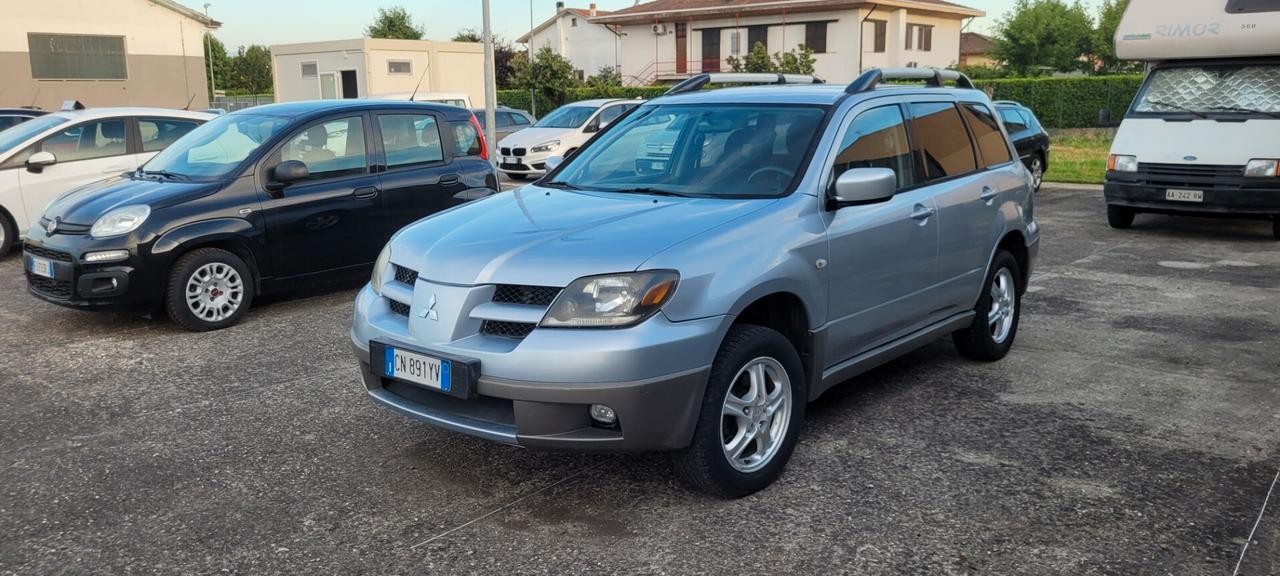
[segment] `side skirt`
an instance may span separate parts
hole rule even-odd
[[[810,387],[809,401],[813,401],[822,394],[836,385],[919,348],[953,332],[963,329],[971,325],[976,313],[970,310],[925,327],[916,332],[862,353],[823,370],[820,378],[814,377]],[[825,344],[825,331],[816,333],[811,336],[815,346],[815,355],[820,353],[817,347]]]

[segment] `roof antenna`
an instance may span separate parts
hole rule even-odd
[[[419,78],[418,82],[415,86],[415,88],[409,99],[410,102],[413,102],[427,71],[425,66],[423,71]]]
[[[38,97],[42,87],[38,85],[37,90],[35,94],[32,99],[31,104],[27,107],[35,110],[35,105],[38,99]]]
[[[193,93],[188,101],[184,107],[183,110],[189,111],[190,110],[190,106],[194,100],[195,96],[196,98],[196,93]]]

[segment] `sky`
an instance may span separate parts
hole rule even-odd
[[[362,36],[365,27],[372,21],[378,7],[405,6],[416,23],[425,25],[427,39],[448,40],[459,30],[469,28],[480,29],[482,21],[481,0],[376,0],[372,2],[342,0],[209,0],[208,15],[224,24],[215,34],[233,54],[238,46],[253,44],[264,45],[357,38]],[[540,23],[554,14],[556,0],[491,0],[491,23],[494,33],[511,41],[530,30],[530,6],[535,23]],[[968,31],[990,32],[997,20],[1014,5],[1016,0],[951,0],[986,12],[988,16],[973,21]],[[636,0],[595,0],[600,10],[620,9],[633,5]],[[586,8],[591,0],[566,0],[567,6]],[[203,10],[203,3],[198,0],[178,0],[193,9]],[[1096,8],[1097,0],[1085,0],[1086,5]]]

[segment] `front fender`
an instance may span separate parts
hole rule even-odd
[[[256,277],[269,276],[270,270],[265,268],[268,263],[259,231],[247,220],[236,218],[217,218],[189,223],[176,227],[161,234],[154,243],[151,250],[152,256],[161,259],[167,267],[180,254],[185,252],[190,248],[202,245],[233,243],[241,248],[251,256],[250,266],[254,268]]]

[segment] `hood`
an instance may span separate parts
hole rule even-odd
[[[1130,118],[1123,121],[1113,142],[1110,153],[1134,155],[1143,163],[1201,164],[1243,166],[1252,158],[1280,158],[1280,141],[1274,137],[1280,126],[1280,119],[1252,119],[1242,122],[1220,122],[1212,120],[1195,120],[1188,122],[1170,122],[1156,118]]]
[[[148,205],[155,211],[215,192],[221,187],[221,182],[182,182],[147,180],[137,180],[121,176],[117,176],[80,187],[62,195],[47,207],[44,214],[50,218],[57,217],[68,223],[90,226],[101,216],[112,209],[133,205]]]
[[[530,127],[511,134],[499,141],[499,147],[530,147],[554,140],[561,140],[579,129],[551,128]]]
[[[652,256],[673,245],[729,221],[764,208],[777,200],[696,199],[664,198],[638,194],[598,193],[546,189],[531,185],[457,207],[412,224],[398,233],[391,243],[391,262],[417,270],[422,278],[441,283],[468,285],[498,283],[564,287],[579,277],[634,270]]]

